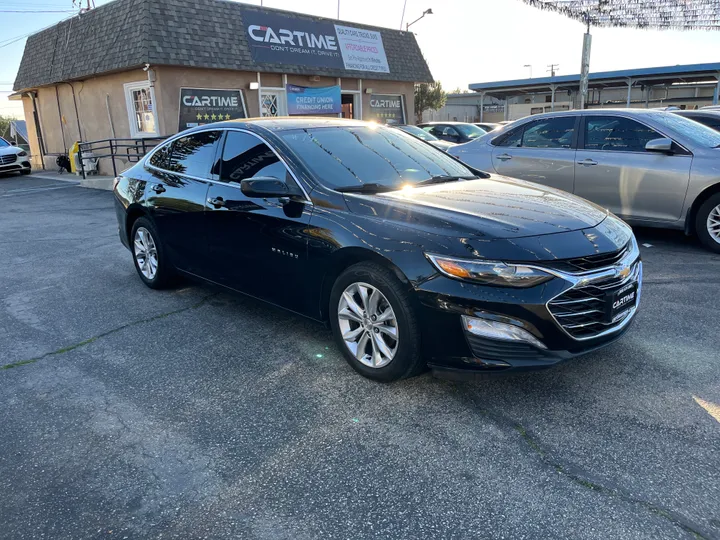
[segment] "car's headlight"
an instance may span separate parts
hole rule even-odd
[[[26,151],[22,150],[24,151],[20,151],[17,155],[20,157],[24,157],[28,155]]]
[[[425,254],[428,258],[440,272],[450,277],[490,285],[521,288],[532,287],[552,279],[553,275],[541,270],[521,265],[509,265],[502,262],[482,261],[452,258],[431,254]]]

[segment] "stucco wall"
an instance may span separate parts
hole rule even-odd
[[[83,81],[74,81],[72,85],[64,83],[37,89],[36,105],[38,110],[46,154],[44,158],[46,168],[56,168],[54,154],[65,153],[76,140],[91,141],[112,138],[130,138],[129,119],[125,100],[124,83],[147,80],[147,75],[141,68],[119,73],[100,76]],[[23,100],[25,111],[25,118],[28,126],[31,149],[39,154],[39,149],[32,112],[32,100],[26,96]],[[111,169],[106,162],[101,162],[101,173],[111,175]],[[128,164],[118,162],[119,171],[124,169]],[[111,127],[107,101],[114,128],[114,135]],[[78,118],[81,127],[78,131]],[[73,97],[73,88],[75,93],[75,101]],[[38,160],[36,167],[40,165]]]

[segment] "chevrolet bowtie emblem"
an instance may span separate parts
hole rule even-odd
[[[626,267],[620,267],[617,269],[618,275],[619,276],[623,278],[625,278],[629,276],[631,270],[629,266],[624,266]]]

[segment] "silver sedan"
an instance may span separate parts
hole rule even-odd
[[[720,133],[689,119],[663,111],[623,109],[599,109],[593,110],[560,112],[531,116],[465,144],[454,146],[448,152],[475,168],[558,188],[578,195],[605,207],[632,224],[685,230],[687,234],[695,233],[710,250],[720,253]]]

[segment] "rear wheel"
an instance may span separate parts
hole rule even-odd
[[[695,228],[697,236],[705,246],[712,251],[720,254],[720,193],[717,193],[704,202],[699,209],[696,217]]]
[[[336,342],[348,362],[356,371],[369,378],[384,382],[390,382],[418,374],[427,367],[420,353],[420,334],[409,291],[389,269],[375,263],[363,262],[350,267],[339,276],[333,287],[330,300],[330,311],[331,325]]]
[[[166,257],[162,243],[152,223],[145,216],[137,219],[133,225],[131,235],[131,246],[136,269],[142,281],[149,287],[155,289],[161,289],[170,286],[174,277],[174,270]]]

